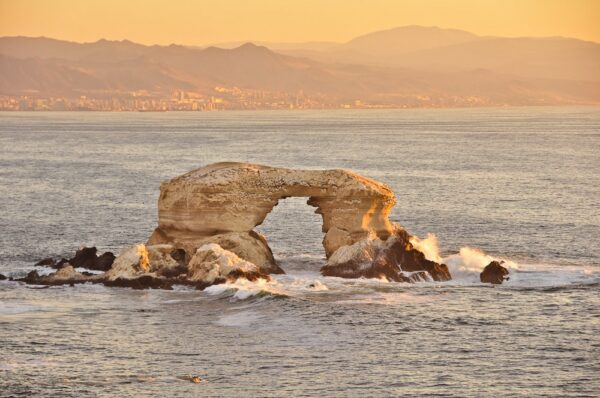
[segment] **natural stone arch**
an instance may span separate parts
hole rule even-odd
[[[293,269],[315,270],[323,266],[327,260],[325,251],[323,246],[324,234],[322,230],[323,220],[322,216],[316,212],[316,208],[307,204],[308,197],[289,197],[280,199],[277,204],[261,224],[255,227],[255,231],[268,238],[268,243],[273,252],[276,261],[288,273],[288,268]]]
[[[146,244],[137,244],[126,248],[114,259],[105,275],[85,275],[76,271],[73,266],[82,261],[97,264],[95,248],[78,251],[70,264],[47,276],[39,276],[35,270],[19,281],[35,284],[56,285],[91,282],[114,286],[170,289],[175,284],[182,284],[202,289],[213,284],[230,282],[242,278],[252,282],[258,279],[271,280],[270,273],[283,272],[277,265],[265,238],[252,228],[263,222],[279,200],[293,196],[307,196],[309,205],[314,206],[323,219],[324,244],[328,261],[320,270],[322,275],[349,278],[378,278],[398,282],[412,282],[426,280],[445,281],[451,279],[448,267],[427,258],[418,248],[418,241],[399,225],[391,225],[387,217],[395,201],[393,193],[386,185],[345,170],[294,170],[241,163],[217,163],[196,170],[161,184],[159,203],[159,224]],[[38,265],[55,263],[52,258],[41,261]]]
[[[353,244],[373,234],[382,239],[387,239],[394,230],[387,216],[395,203],[394,194],[387,185],[345,170],[297,170],[244,163],[224,162],[203,167],[162,183],[158,206],[159,210],[159,224],[147,244],[169,243],[183,248],[192,256],[196,248],[206,243],[215,243],[270,272],[282,271],[276,265],[266,239],[253,229],[262,223],[280,199],[295,196],[308,197],[308,202],[323,219],[322,229],[325,234],[323,244],[328,258],[340,247]]]

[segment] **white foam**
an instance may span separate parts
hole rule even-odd
[[[435,234],[428,233],[426,239],[421,239],[413,235],[410,239],[410,243],[418,250],[424,254],[426,259],[440,263],[443,261],[440,255],[439,243],[437,238]]]

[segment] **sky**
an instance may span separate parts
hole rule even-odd
[[[171,44],[200,45],[248,40],[282,42],[327,41],[344,42],[364,33],[406,25],[418,25],[460,29],[483,35],[510,36],[565,36],[600,42],[600,0],[236,0],[162,0],[0,0],[0,36],[43,36],[80,42],[90,42],[103,38],[111,40],[127,39],[144,44]]]

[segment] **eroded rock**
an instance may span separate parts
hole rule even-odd
[[[249,280],[254,280],[261,278],[270,279],[269,275],[261,271],[260,267],[239,257],[234,253],[229,251],[214,243],[210,243],[199,248],[188,264],[188,279],[192,281],[208,283],[213,283],[219,280],[233,280],[244,277]]]
[[[190,172],[161,184],[159,203],[159,224],[147,242],[123,249],[116,258],[109,251],[98,257],[96,247],[79,249],[72,259],[55,262],[50,258],[37,263],[65,270],[42,278],[35,272],[20,280],[29,283],[38,283],[82,280],[135,288],[170,288],[175,284],[186,284],[202,288],[212,284],[244,278],[253,280],[284,272],[277,264],[265,237],[254,230],[280,200],[292,196],[304,196],[322,218],[323,243],[328,262],[320,271],[327,276],[385,278],[393,281],[412,282],[426,280],[445,281],[451,278],[446,265],[431,261],[411,244],[409,233],[389,221],[388,215],[395,202],[395,195],[386,185],[345,170],[296,170],[243,163],[217,163]],[[107,272],[99,276],[76,273],[72,267],[80,267]]]
[[[161,184],[161,193],[159,199],[159,224],[149,240],[147,245],[167,243],[186,250],[191,257],[200,246],[209,243],[216,243],[240,257],[259,266],[263,272],[276,273],[283,271],[277,266],[265,239],[252,229],[262,223],[267,215],[280,200],[292,196],[308,197],[308,204],[316,208],[316,213],[321,214],[323,219],[324,245],[328,257],[341,246],[350,245],[372,234],[384,239],[392,233],[392,226],[388,219],[389,211],[395,203],[394,194],[386,185],[345,170],[296,170],[243,163],[226,162],[214,164],[195,170]]]
[[[110,270],[106,272],[106,279],[110,281],[118,279],[133,279],[144,275],[149,272],[149,267],[150,267],[147,248],[144,244],[137,244],[123,249],[116,258]]]
[[[451,279],[448,267],[444,264],[440,264],[426,259],[423,253],[414,248],[410,241],[410,237],[401,227],[397,225],[391,237],[385,240],[372,236],[350,245],[340,247],[328,260],[328,264],[321,269],[322,274],[326,276],[335,276],[347,278],[384,278],[388,280],[402,282],[413,282],[426,279],[422,275],[413,273],[426,272],[433,281],[446,281]]]

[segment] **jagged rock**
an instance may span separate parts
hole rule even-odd
[[[0,280],[4,280],[8,279],[5,275],[1,274],[0,275]]]
[[[132,279],[140,277],[149,271],[149,265],[148,252],[145,245],[141,244],[137,244],[123,249],[116,258],[110,270],[106,272],[106,276],[107,280],[112,281],[119,279]]]
[[[110,269],[115,258],[114,254],[110,252],[106,252],[99,256],[97,256],[97,251],[96,247],[84,247],[78,250],[77,250],[74,257],[68,260],[63,258],[56,262],[53,258],[46,258],[34,264],[36,266],[45,266],[57,269],[70,265],[76,268],[84,268],[99,271],[106,271]]]
[[[209,283],[215,283],[215,281],[225,279],[230,280],[234,280],[241,277],[245,277],[250,280],[255,280],[259,278],[271,279],[268,275],[262,272],[258,266],[242,259],[234,253],[224,249],[217,244],[211,243],[199,248],[188,264],[188,280]]]
[[[170,279],[178,277],[187,273],[188,269],[185,263],[185,256],[171,245],[157,245],[147,246],[143,244],[138,244],[123,249],[119,255],[115,260],[112,267],[106,274],[107,280],[112,281],[119,279],[136,279],[142,276],[150,276],[156,278],[165,278]],[[174,254],[178,259],[172,258]],[[148,279],[141,281],[147,283]],[[125,281],[120,283],[125,286]],[[159,285],[164,282],[154,284]]]
[[[391,237],[385,240],[372,236],[350,245],[340,247],[328,260],[328,264],[321,269],[322,275],[349,278],[365,277],[370,278],[385,278],[392,281],[407,282],[413,282],[418,278],[424,278],[406,276],[405,272],[413,272],[426,271],[434,281],[446,281],[452,279],[446,265],[437,263],[426,259],[423,253],[414,248],[410,241],[410,236],[401,227],[396,226]]]
[[[496,261],[492,261],[486,266],[480,274],[480,281],[483,283],[502,284],[504,280],[508,280],[508,277],[505,276],[509,274],[508,269],[502,266],[503,261],[500,262]]]
[[[90,269],[104,271],[108,271],[112,266],[116,257],[115,256],[112,252],[105,252],[96,259],[95,263],[95,267]]]
[[[191,257],[199,246],[214,242],[245,260],[254,263],[265,273],[283,272],[277,266],[265,239],[252,229],[262,223],[267,215],[280,200],[292,196],[309,197],[307,204],[316,207],[316,213],[322,214],[325,252],[329,258],[340,246],[353,244],[373,233],[380,238],[386,239],[392,232],[392,226],[387,216],[395,201],[394,194],[386,185],[345,170],[296,170],[243,163],[226,162],[214,164],[198,169],[161,184],[161,193],[159,199],[159,224],[148,241],[148,245],[167,243],[186,250]]]
[[[68,260],[69,264],[76,268],[83,268],[101,271],[106,271],[110,269],[115,258],[114,254],[110,252],[107,252],[98,257],[96,247],[84,247],[76,251],[75,257]]]
[[[36,270],[32,270],[23,278],[18,278],[14,279],[17,281],[24,282],[30,284],[34,284],[38,283],[41,277],[40,276]]]
[[[81,249],[77,250],[74,257],[68,260],[69,264],[76,268],[83,268],[92,269],[94,265],[97,258],[97,247],[82,247]]]

